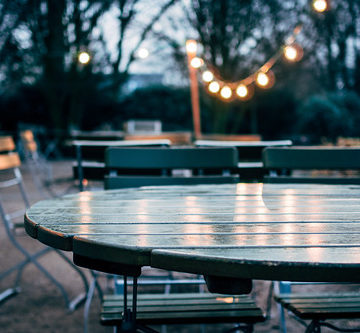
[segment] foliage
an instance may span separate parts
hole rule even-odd
[[[300,106],[297,112],[297,118],[296,133],[308,135],[313,138],[324,138],[334,140],[339,136],[349,137],[354,136],[360,136],[360,131],[358,126],[360,118],[359,112],[360,108],[360,100],[359,96],[352,92],[344,92],[340,93],[330,93],[323,95],[313,95]]]
[[[155,86],[149,88],[137,89],[120,103],[118,113],[114,121],[114,123],[117,128],[121,128],[123,122],[132,119],[142,119],[161,120],[163,124],[163,130],[166,131],[192,130],[192,121],[189,89],[178,88],[174,88],[163,86]]]

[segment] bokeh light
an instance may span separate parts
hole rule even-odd
[[[144,59],[148,57],[149,55],[149,51],[145,48],[140,48],[137,53],[137,54],[140,59]]]
[[[220,86],[218,82],[214,81],[210,83],[208,87],[208,90],[212,93],[216,93],[220,90]]]
[[[197,42],[194,40],[187,40],[186,43],[186,50],[188,54],[190,54],[195,55],[197,51]]]
[[[80,63],[84,65],[88,64],[90,62],[91,58],[90,54],[88,52],[84,51],[83,51],[78,54],[78,59],[79,63]]]
[[[232,94],[232,91],[230,87],[226,86],[225,86],[221,89],[220,93],[221,97],[225,99],[227,99],[231,98]]]
[[[192,67],[196,69],[201,67],[204,63],[204,62],[201,58],[197,57],[194,57],[191,61],[190,63]]]
[[[328,8],[328,4],[326,0],[314,0],[312,5],[315,11],[320,12],[320,13],[326,11]]]
[[[211,82],[213,80],[214,76],[212,72],[210,71],[206,71],[202,74],[202,78],[204,82]]]

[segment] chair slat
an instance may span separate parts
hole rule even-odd
[[[8,154],[1,154],[0,157],[0,170],[5,170],[18,167],[22,164],[21,163],[18,153],[10,153]]]
[[[0,137],[0,152],[7,152],[14,151],[16,147],[14,141],[11,136],[3,136],[5,137]]]

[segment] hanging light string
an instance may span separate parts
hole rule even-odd
[[[201,57],[197,57],[196,52],[192,51],[190,65],[194,68],[198,69],[203,81],[207,84],[207,88],[211,94],[215,94],[219,93],[222,98],[229,100],[235,96],[240,99],[246,100],[252,97],[254,89],[253,88],[253,82],[259,87],[265,89],[271,88],[275,82],[275,77],[271,69],[281,57],[285,57],[289,61],[293,62],[298,61],[302,58],[303,54],[302,47],[295,41],[302,28],[299,24],[293,31],[292,35],[287,39],[285,43],[277,52],[252,74],[241,80],[231,82],[224,80],[217,74],[214,73],[217,71],[209,69],[211,68]],[[187,45],[197,46],[195,41],[188,41]]]

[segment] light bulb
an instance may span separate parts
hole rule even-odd
[[[242,84],[241,84],[237,87],[236,91],[237,95],[241,98],[245,98],[248,94],[248,89],[246,85]]]
[[[218,82],[214,81],[210,83],[208,87],[208,90],[213,93],[217,93],[220,89],[220,86]]]
[[[261,72],[257,74],[256,80],[257,84],[263,87],[266,87],[269,83],[270,80],[269,79],[268,75],[265,73]]]
[[[326,0],[314,0],[313,2],[313,6],[314,10],[321,13],[322,12],[326,11],[328,8],[328,4]]]
[[[209,71],[206,71],[202,74],[202,78],[204,82],[210,82],[212,81],[214,77],[213,73]]]
[[[294,62],[299,61],[302,59],[303,55],[303,51],[302,47],[298,44],[296,43],[291,44],[293,45],[289,45],[284,48],[284,56],[286,59],[286,60]]]
[[[186,43],[186,51],[190,54],[195,55],[197,51],[197,42],[194,40],[187,40]]]
[[[192,67],[196,69],[201,67],[202,66],[204,62],[201,58],[197,57],[194,57],[191,61],[190,63]]]
[[[284,50],[284,55],[286,58],[287,59],[291,61],[295,61],[297,57],[297,52],[296,48],[295,48],[292,46],[286,46]]]
[[[229,99],[232,95],[232,91],[230,87],[226,86],[225,86],[221,89],[220,94],[224,99]]]
[[[89,63],[91,58],[89,53],[85,51],[83,51],[78,54],[78,60],[80,63],[85,65]]]

